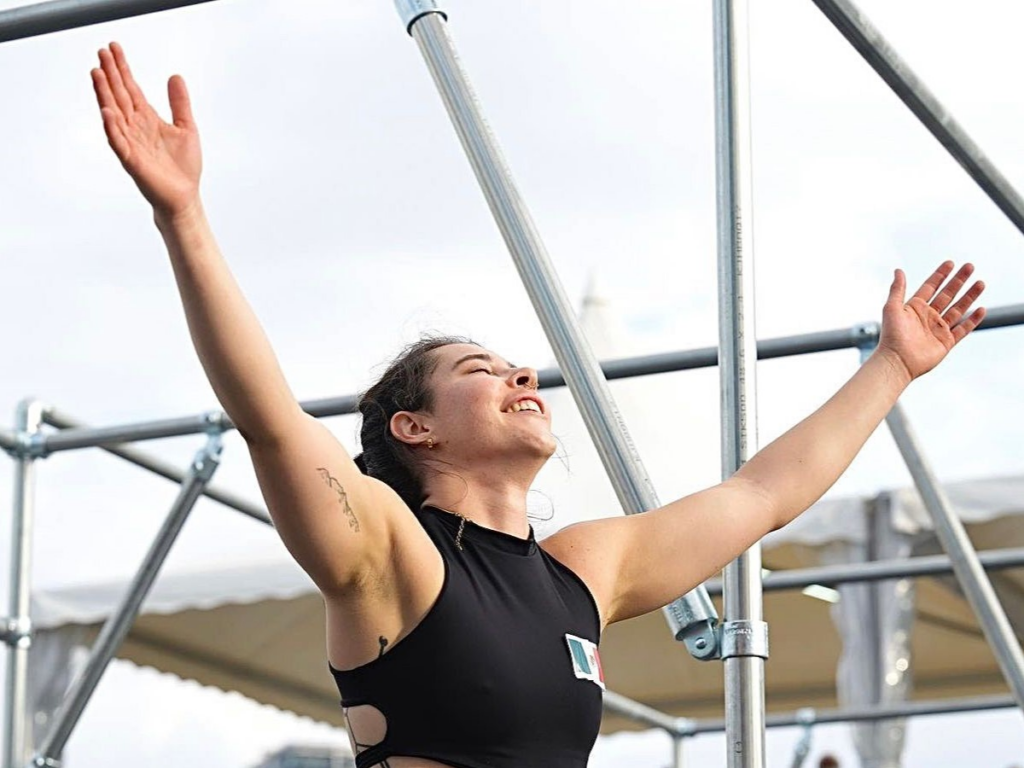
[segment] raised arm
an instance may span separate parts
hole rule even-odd
[[[898,269],[883,311],[882,333],[878,348],[852,378],[822,407],[756,454],[728,481],[645,514],[583,523],[565,529],[544,542],[579,570],[594,591],[607,623],[640,615],[670,602],[710,577],[769,532],[787,524],[818,500],[842,474],[912,380],[935,367],[984,318],[984,309],[970,309],[985,287],[977,281],[959,301],[953,301],[974,270],[968,263],[943,287],[954,268],[952,262],[945,262],[906,303],[904,276]]]
[[[172,123],[163,121],[146,99],[132,75],[122,49],[116,43],[99,52],[100,66],[91,73],[109,145],[154,210],[155,222],[166,243],[194,347],[218,399],[249,446],[261,487],[280,535],[293,555],[323,590],[342,589],[365,569],[368,560],[384,560],[389,539],[388,513],[403,506],[399,498],[384,485],[363,476],[331,432],[303,412],[291,392],[267,338],[222,257],[204,213],[199,191],[202,163],[199,138],[184,80],[176,75],[168,83]]]

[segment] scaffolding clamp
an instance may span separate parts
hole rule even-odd
[[[12,648],[27,649],[31,647],[34,634],[34,629],[30,618],[26,616],[17,618],[7,618],[0,627],[0,640]]]
[[[715,619],[708,619],[691,623],[676,634],[676,639],[683,642],[692,656],[697,660],[704,661],[721,658],[720,649],[720,640]]]
[[[761,621],[740,620],[742,621],[727,621],[722,623],[719,630],[720,635],[721,659],[741,657],[758,657],[764,659],[769,659],[768,623]]]
[[[854,326],[850,329],[851,343],[863,352],[866,351],[870,352],[878,343],[880,337],[881,327],[879,323],[875,322],[866,322]]]
[[[197,452],[192,461],[191,470],[195,475],[199,479],[205,484],[209,482],[219,465],[222,449],[222,441],[220,432],[214,432],[209,435],[206,445]]]
[[[57,758],[50,757],[42,755],[36,755],[33,760],[33,766],[36,768],[62,768],[62,760]]]
[[[231,423],[224,411],[210,411],[203,414],[202,418],[206,425],[204,431],[209,437],[218,436],[222,434],[231,427]]]
[[[405,26],[407,33],[412,34],[412,28],[416,21],[424,16],[432,13],[436,13],[440,15],[447,21],[447,14],[439,8],[437,3],[432,0],[395,0],[395,6]]]

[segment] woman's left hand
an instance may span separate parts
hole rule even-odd
[[[985,316],[985,308],[970,309],[984,290],[984,282],[976,281],[958,301],[953,302],[975,269],[971,263],[964,264],[950,280],[955,264],[949,260],[940,266],[922,285],[909,301],[905,301],[906,278],[902,270],[897,269],[883,313],[883,319],[878,351],[904,367],[910,379],[917,378],[938,365],[953,347],[974,330]]]

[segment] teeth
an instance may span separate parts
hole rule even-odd
[[[510,412],[516,413],[525,410],[531,410],[537,412],[541,412],[541,410],[537,403],[530,400],[523,400],[515,403],[507,410]]]

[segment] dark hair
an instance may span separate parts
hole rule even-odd
[[[410,508],[417,510],[426,496],[413,449],[395,437],[390,430],[391,418],[400,411],[430,410],[433,405],[433,393],[428,385],[428,379],[438,363],[432,352],[441,347],[454,344],[477,344],[465,337],[431,335],[407,346],[391,363],[379,381],[362,394],[358,403],[358,409],[362,417],[360,440],[363,452],[354,459],[363,473],[382,481],[394,489]]]

